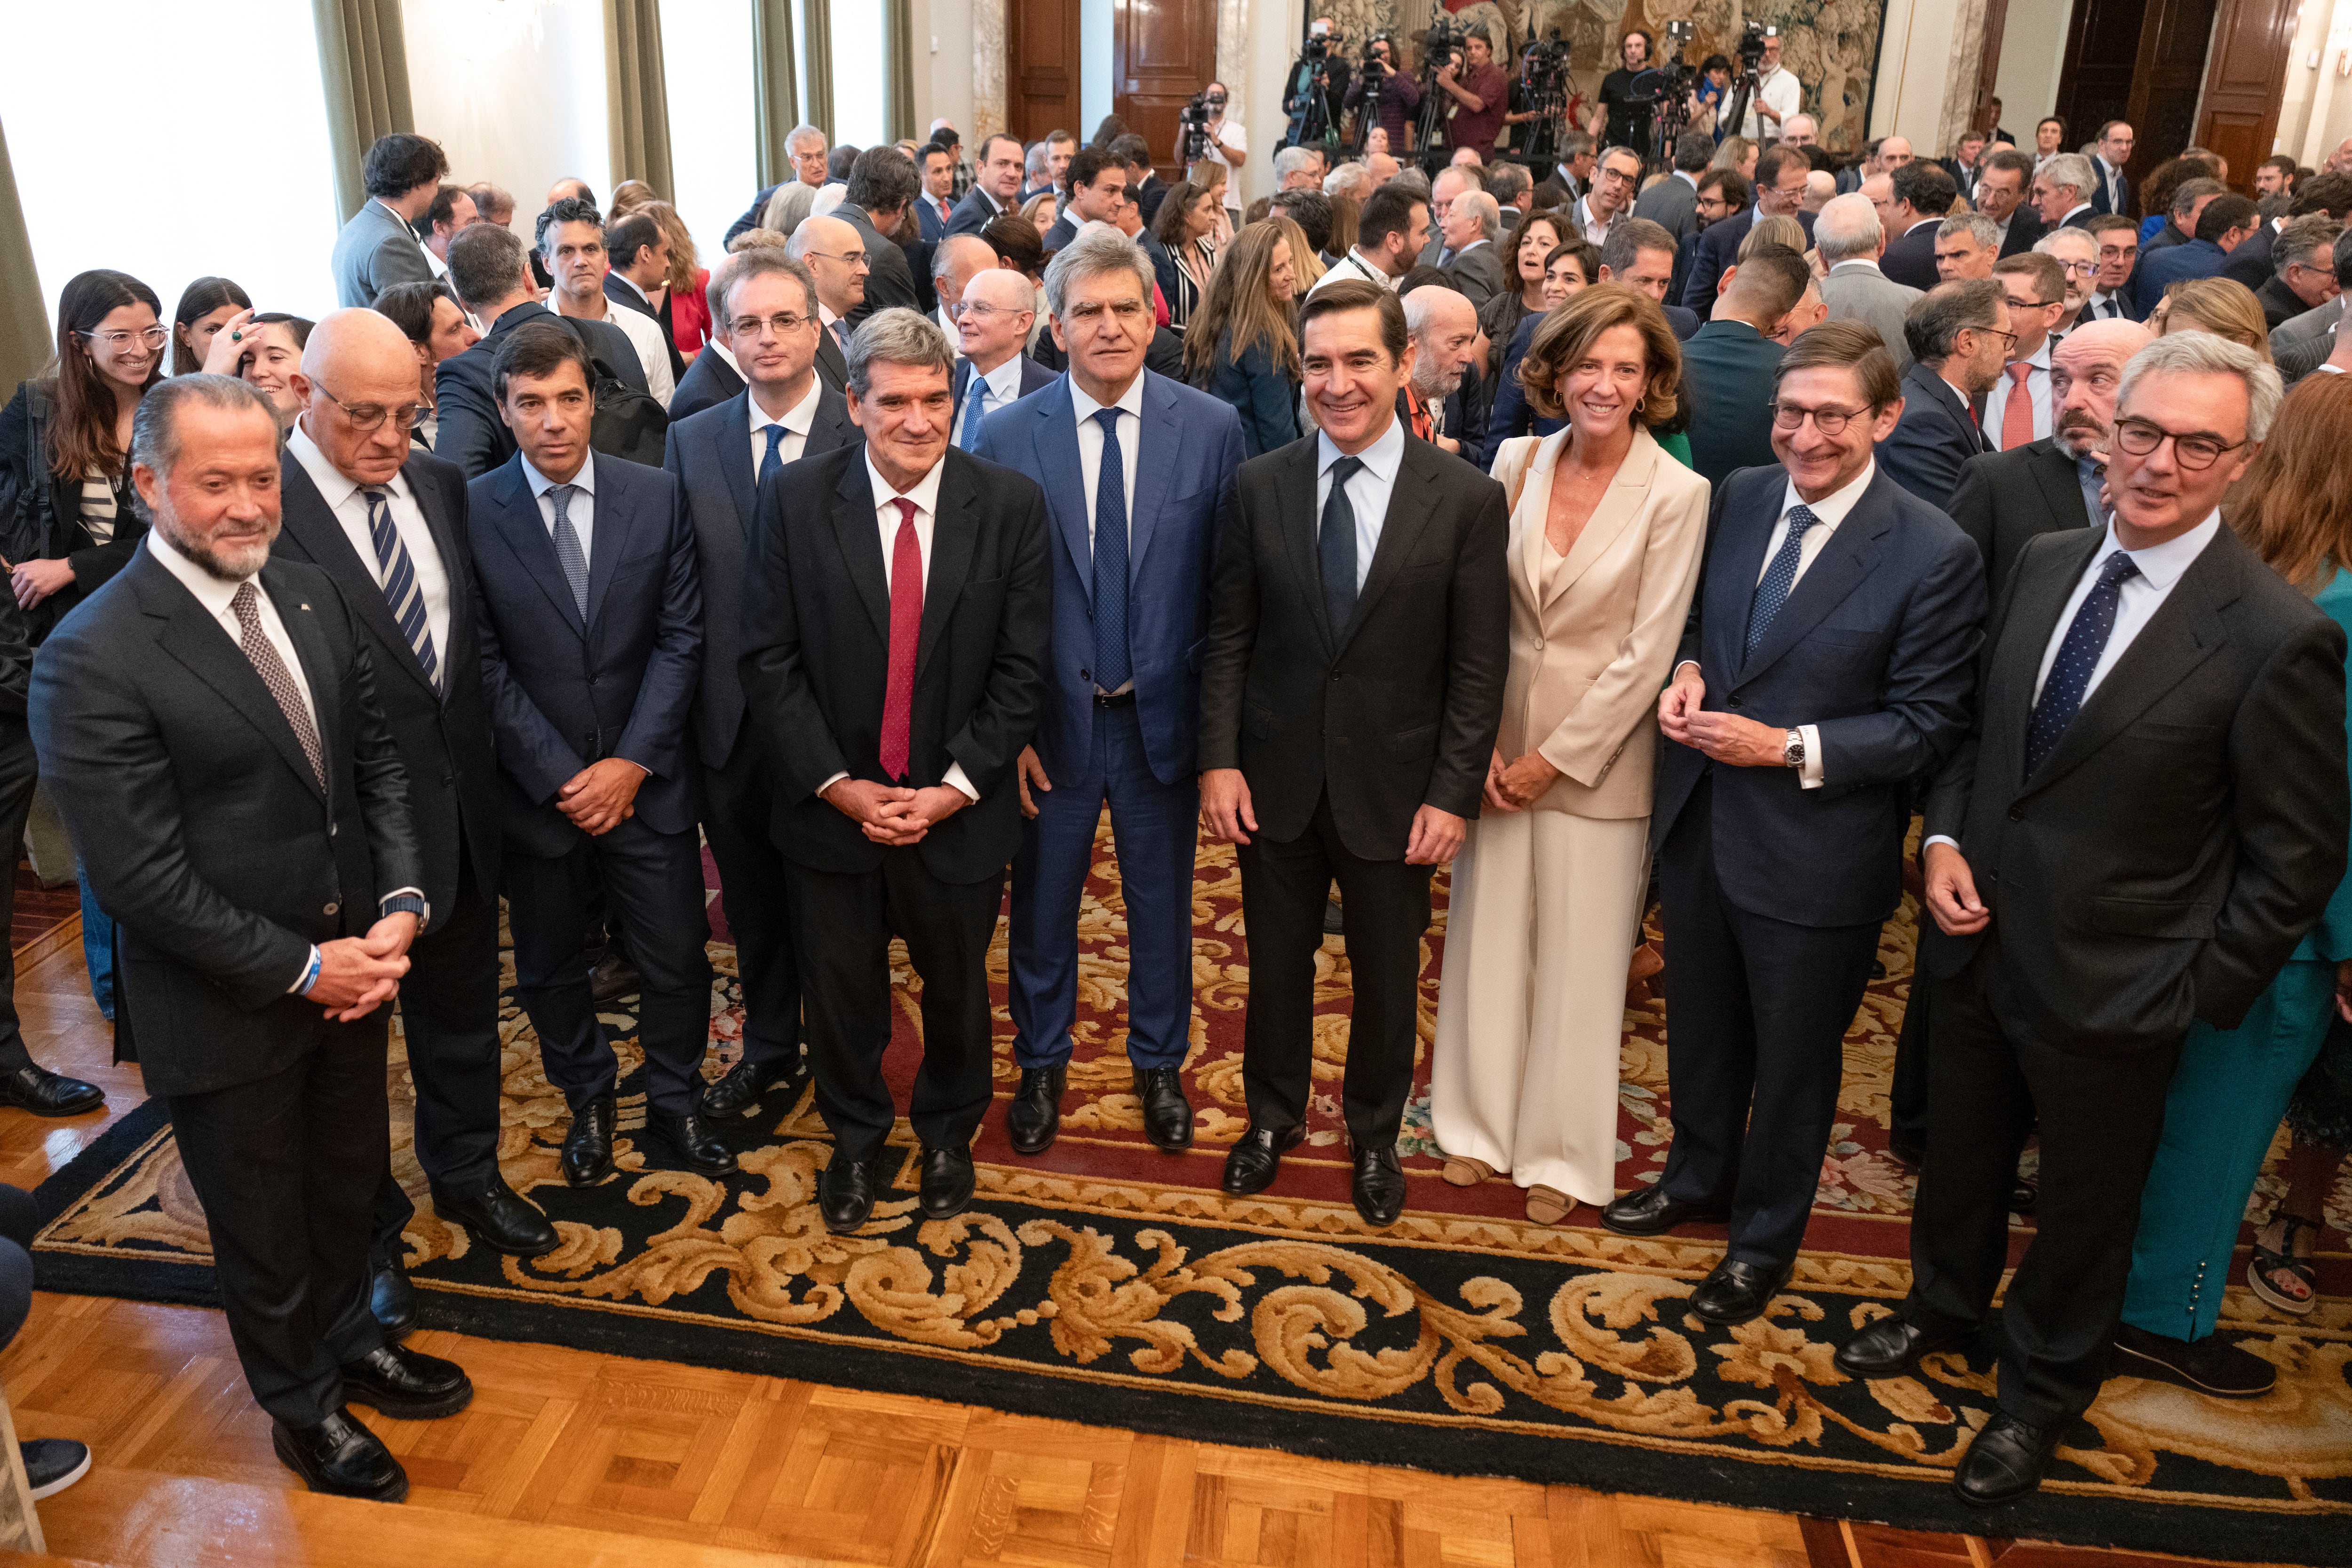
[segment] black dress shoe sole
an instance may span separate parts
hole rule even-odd
[[[1971,1489],[1965,1485],[1957,1472],[1951,1489],[1960,1500],[1973,1508],[1990,1509],[2024,1499],[2039,1490],[2043,1476],[2037,1474],[2028,1483],[2006,1485],[2000,1490],[1992,1492]]]
[[[387,1418],[408,1420],[437,1419],[461,1412],[471,1403],[476,1392],[469,1381],[448,1393],[431,1396],[404,1394],[371,1388],[346,1376],[343,1390],[346,1403],[370,1406]]]
[[[715,1177],[736,1173],[740,1167],[731,1151],[727,1155],[723,1163],[698,1161],[688,1155],[674,1144],[649,1132],[640,1140],[639,1148],[645,1158],[646,1169],[677,1169],[709,1177]]]
[[[2115,1344],[2110,1376],[2128,1376],[2166,1383],[2209,1397],[2239,1400],[2259,1398],[2273,1391],[2276,1385],[2275,1375],[2259,1387],[2223,1387],[2208,1385],[2172,1363],[2146,1354],[2120,1342]]]
[[[818,1207],[821,1220],[829,1233],[839,1235],[854,1234],[864,1228],[872,1218],[873,1200],[870,1196],[862,1205],[853,1219],[838,1220],[827,1209],[825,1196],[827,1173],[820,1172],[818,1179]]]
[[[567,1185],[574,1188],[583,1188],[596,1186],[613,1175],[616,1167],[611,1156],[607,1155],[598,1167],[588,1173],[577,1173],[567,1166],[563,1168],[563,1176]]]
[[[1881,1381],[1911,1375],[1927,1356],[1965,1346],[1977,1336],[1973,1331],[1948,1337],[1931,1337],[1921,1341],[1914,1351],[1895,1362],[1864,1365],[1849,1359],[1846,1353],[1852,1346],[1843,1347],[1833,1356],[1833,1364],[1839,1371],[1864,1381]]]
[[[1302,1125],[1292,1129],[1289,1134],[1277,1146],[1276,1157],[1268,1163],[1263,1179],[1254,1179],[1250,1185],[1235,1186],[1232,1178],[1234,1169],[1229,1154],[1221,1184],[1221,1190],[1227,1195],[1238,1197],[1255,1196],[1270,1188],[1279,1176],[1281,1156],[1292,1151],[1304,1142],[1305,1129]]]
[[[951,1205],[935,1204],[929,1195],[919,1195],[919,1210],[926,1220],[942,1220],[951,1218],[966,1211],[971,1206],[974,1194],[968,1191],[954,1198]]]
[[[1750,1305],[1730,1312],[1718,1309],[1712,1311],[1701,1306],[1695,1300],[1689,1304],[1692,1313],[1711,1325],[1717,1327],[1734,1327],[1764,1317],[1769,1312],[1772,1301],[1786,1287],[1788,1281],[1784,1279]]]
[[[347,1488],[326,1483],[299,1461],[282,1435],[273,1427],[273,1448],[282,1464],[302,1478],[309,1490],[325,1495],[352,1497],[369,1500],[397,1503],[405,1500],[409,1491],[409,1481],[404,1470],[398,1470],[391,1480],[373,1489]]]
[[[1384,1228],[1396,1223],[1402,1217],[1403,1209],[1402,1200],[1399,1201],[1394,1211],[1384,1214],[1368,1207],[1362,1197],[1351,1190],[1351,1201],[1360,1218],[1367,1224],[1375,1228]]]

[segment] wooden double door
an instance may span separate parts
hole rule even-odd
[[[1163,180],[1176,177],[1180,110],[1216,75],[1216,0],[1112,0],[1112,111],[1148,141]],[[1012,0],[1007,8],[1007,120],[1011,132],[1031,142],[1057,129],[1071,131],[1083,144],[1096,130],[1081,100],[1082,64],[1080,0]]]

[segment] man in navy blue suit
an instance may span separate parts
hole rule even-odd
[[[1669,1075],[1675,1137],[1662,1177],[1610,1203],[1603,1222],[1625,1234],[1658,1235],[1688,1219],[1730,1218],[1728,1250],[1690,1298],[1693,1312],[1718,1326],[1760,1317],[1794,1268],[1838,1100],[1844,1037],[1869,977],[1881,924],[1897,907],[1909,783],[1956,750],[1964,736],[1986,598],[1981,556],[1957,526],[1875,470],[1873,444],[1891,433],[1902,403],[1893,361],[1867,326],[1831,321],[1801,334],[1782,356],[1775,385],[1772,444],[1780,465],[1740,470],[1716,489],[1702,582],[1659,714],[1664,737],[1653,830],[1668,942]]]
[[[467,487],[485,680],[499,758],[506,848],[503,863],[519,995],[538,1035],[547,1080],[564,1092],[572,1115],[560,1163],[572,1186],[592,1186],[612,1174],[616,1061],[592,998],[583,939],[595,887],[626,930],[644,980],[638,1022],[648,1071],[645,1154],[709,1176],[734,1169],[734,1155],[707,1130],[698,1112],[700,1061],[708,1040],[710,969],[687,733],[700,664],[702,605],[694,538],[677,484],[668,474],[592,452],[587,439],[594,402],[586,351],[561,322],[520,325],[501,346],[493,374],[499,411],[520,450]]]
[[[1941,284],[1910,306],[1904,329],[1915,362],[1903,379],[1900,417],[1882,444],[1877,459],[1884,474],[1915,497],[1941,510],[1947,504],[1969,460],[1990,449],[1973,413],[1975,402],[2000,379],[2006,354],[2014,342],[2007,302],[2000,286],[1990,279],[1966,279]]]
[[[1722,272],[1737,263],[1739,244],[1759,216],[1794,215],[1810,237],[1814,216],[1800,207],[1812,167],[1801,149],[1775,144],[1758,156],[1752,202],[1745,210],[1708,225],[1700,234],[1680,304],[1704,321],[1710,319]]]
[[[772,771],[749,720],[738,668],[741,648],[740,586],[760,492],[796,462],[859,440],[842,394],[823,384],[814,370],[819,327],[814,282],[803,266],[774,247],[754,247],[731,257],[714,329],[729,343],[749,381],[745,391],[668,428],[664,465],[681,486],[696,540],[702,592],[702,661],[691,728],[698,768],[698,814],[720,878],[724,913],[737,949],[745,1014],[742,1055],[724,1077],[703,1092],[705,1117],[753,1114],[773,1085],[797,1076],[802,998],[785,895],[785,865],[768,831],[773,795]]]
[[[2143,255],[2129,287],[2132,303],[2143,319],[2152,313],[2170,283],[2222,275],[2234,251],[2240,249],[2263,225],[2259,211],[2252,200],[2229,192],[2207,201],[2197,216],[2192,240]]]
[[[1180,1153],[1193,1142],[1192,1113],[1181,1082],[1191,1015],[1192,887],[1198,807],[1199,644],[1206,632],[1213,557],[1244,446],[1234,408],[1143,368],[1152,329],[1150,262],[1114,234],[1089,233],[1059,252],[1045,275],[1053,330],[1069,358],[1068,373],[987,421],[977,455],[1034,478],[1046,494],[1053,531],[1053,632],[1042,724],[1019,768],[1026,827],[1013,867],[1009,998],[1020,1082],[1007,1117],[1015,1150],[1039,1154],[1054,1142],[1076,1019],[1080,899],[1103,803],[1109,801],[1126,906],[1130,967],[1127,1051],[1148,1134],[1161,1150]]]
[[[1055,382],[1055,373],[1024,351],[1034,318],[1034,291],[1024,274],[1009,268],[992,267],[975,274],[966,286],[957,311],[954,333],[960,350],[951,380],[955,445],[965,451],[978,451],[986,418]]]

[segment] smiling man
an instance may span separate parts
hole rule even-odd
[[[2191,1022],[2235,1029],[2324,907],[2343,873],[2347,821],[2342,630],[2222,525],[2221,500],[2257,453],[2281,397],[2278,373],[2247,349],[2207,332],[2180,332],[2148,344],[2124,369],[2105,481],[2115,509],[2106,525],[2035,538],[2021,552],[1982,656],[1982,692],[1967,743],[1937,770],[1927,804],[1921,967],[1937,977],[1930,1080],[1936,1123],[1917,1189],[1910,1297],[1836,1354],[1841,1371],[1872,1380],[1906,1376],[1924,1355],[1975,1339],[2008,1269],[2010,1196],[2022,1129],[2039,1115],[2041,1191],[2034,1236],[2005,1289],[1996,1412],[1961,1456],[1953,1482],[1964,1502],[1992,1506],[2034,1491],[2112,1365],[2148,1377],[2200,1368],[2169,1362],[2156,1334],[2114,1345],[2143,1189],[2161,1139],[2168,1092]]]
[[[1314,1009],[1326,894],[1338,881],[1353,993],[1340,1107],[1353,1149],[1352,1199],[1366,1223],[1386,1227],[1401,1215],[1407,1192],[1395,1145],[1413,1070],[1421,937],[1429,924],[1432,868],[1453,859],[1480,801],[1498,723],[1507,659],[1507,508],[1499,485],[1409,434],[1395,412],[1415,362],[1402,302],[1379,285],[1349,278],[1313,295],[1300,309],[1305,396],[1318,434],[1241,465],[1234,509],[1219,549],[1202,674],[1202,813],[1211,838],[1237,845],[1253,980],[1245,1021],[1244,1080],[1250,1124],[1225,1159],[1223,1190],[1243,1197],[1272,1186],[1282,1156],[1306,1137],[1315,1051]]]

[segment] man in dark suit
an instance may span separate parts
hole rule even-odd
[[[1971,199],[1976,210],[2002,228],[1999,256],[2005,256],[2031,250],[2045,231],[2039,211],[2027,198],[2033,174],[2032,158],[2012,148],[1999,146],[1987,153]]]
[[[1912,306],[1906,319],[1906,343],[1916,362],[1902,379],[1900,414],[1882,439],[1876,460],[1885,477],[1938,510],[1946,507],[1966,462],[1990,448],[1973,413],[1973,405],[2000,376],[2011,340],[2008,305],[2000,285],[1990,278],[1941,283]]]
[[[850,223],[830,216],[812,216],[799,225],[787,248],[787,254],[805,267],[815,285],[818,296],[820,333],[814,364],[821,382],[838,393],[846,385],[846,342],[863,302],[872,266],[865,236]]]
[[[1023,173],[1024,150],[1019,139],[999,132],[985,138],[981,145],[973,184],[950,216],[942,237],[962,235],[978,235],[997,217],[1016,211]]]
[[[1599,152],[1593,137],[1583,131],[1570,130],[1559,138],[1560,152],[1553,171],[1534,187],[1531,195],[1535,207],[1567,212],[1591,189]]]
[[[1792,1271],[1813,1201],[1841,1085],[1843,1040],[1870,977],[1881,925],[1901,901],[1900,864],[1912,779],[1956,749],[1965,730],[1984,594],[1982,561],[1953,524],[1874,469],[1873,444],[1891,432],[1901,399],[1892,361],[1867,326],[1829,321],[1799,337],[1780,362],[1772,439],[1781,465],[1744,471],[1716,489],[1703,579],[1659,713],[1664,738],[1652,831],[1667,935],[1673,1140],[1664,1175],[1610,1203],[1603,1222],[1624,1234],[1658,1235],[1690,1218],[1729,1217],[1727,1252],[1690,1297],[1692,1312],[1720,1326],[1763,1315]]]
[[[819,334],[814,287],[805,270],[777,249],[765,248],[736,256],[715,329],[726,333],[750,379],[747,391],[669,429],[664,465],[678,481],[697,540],[703,601],[703,653],[694,705],[693,745],[699,762],[699,817],[719,874],[724,912],[737,946],[744,1002],[743,1054],[734,1067],[702,1094],[702,1113],[719,1118],[754,1114],[770,1088],[796,1077],[800,1061],[800,987],[785,894],[786,867],[769,831],[775,782],[746,707],[739,670],[742,643],[741,586],[761,490],[796,462],[859,441],[843,397],[816,378],[813,361]]]
[[[1618,219],[1602,246],[1598,281],[1625,284],[1649,295],[1663,309],[1678,340],[1688,341],[1703,325],[1695,312],[1667,302],[1675,259],[1675,237],[1662,225],[1636,216]],[[1540,320],[1539,312],[1528,319]]]
[[[769,202],[785,182],[795,178],[814,190],[820,189],[827,180],[828,143],[824,131],[804,122],[788,133],[783,142],[790,170],[784,180],[760,189],[750,207],[727,228],[722,243],[730,246],[740,234],[760,225]]]
[[[661,343],[667,354],[673,393],[688,365],[674,336],[671,294],[666,286],[669,268],[669,250],[667,238],[654,217],[639,212],[614,221],[606,234],[609,266],[601,283],[604,296],[612,306],[641,315],[658,326]],[[651,293],[660,290],[660,304],[655,304]]]
[[[1802,256],[1766,246],[1739,266],[1730,288],[1713,304],[1713,317],[1684,346],[1685,386],[1690,401],[1693,466],[1717,486],[1737,469],[1769,465],[1774,451],[1769,404],[1775,372],[1783,350],[1769,335],[1803,297],[1811,277]]]
[[[817,1103],[835,1144],[817,1194],[823,1222],[835,1233],[857,1230],[870,1217],[895,1107],[881,1066],[893,1017],[886,954],[893,934],[902,937],[922,985],[923,1061],[913,1087],[909,1118],[921,1145],[919,1208],[928,1219],[950,1218],[969,1205],[975,1177],[968,1146],[991,1100],[992,1030],[986,954],[1022,829],[1013,769],[1039,719],[1052,591],[1045,499],[1032,481],[949,448],[950,349],[935,325],[908,311],[877,315],[851,340],[849,406],[866,442],[803,461],[789,479],[763,487],[744,591],[742,675],[748,717],[776,774],[771,831],[785,859]]]
[[[465,350],[439,362],[436,373],[438,421],[435,455],[456,465],[470,481],[512,458],[516,441],[502,417],[494,384],[494,365],[508,336],[526,322],[561,319],[622,382],[646,392],[642,364],[629,338],[611,322],[558,318],[533,296],[523,242],[508,229],[479,223],[461,232],[449,245],[449,282],[459,301],[484,327],[484,338]]]
[[[912,163],[894,148],[887,146],[866,150],[853,162],[843,200],[831,215],[855,228],[864,243],[868,273],[860,303],[845,316],[852,329],[877,309],[898,307],[928,311],[921,289],[928,287],[928,266],[921,268],[922,283],[918,285],[916,269],[898,242],[902,230],[915,229],[911,210],[921,185]]]
[[[1150,269],[1132,244],[1096,232],[1058,253],[1045,275],[1055,329],[1068,351],[1069,373],[988,420],[977,455],[1029,476],[1046,495],[1052,524],[1053,626],[1041,727],[1020,758],[1019,786],[1028,825],[1013,864],[1009,999],[1020,1082],[1008,1113],[1007,1131],[1017,1152],[1041,1154],[1055,1139],[1077,1012],[1079,902],[1106,801],[1112,814],[1131,954],[1126,1048],[1148,1137],[1171,1154],[1192,1146],[1194,1123],[1181,1081],[1192,1013],[1192,883],[1197,836],[1198,664],[1191,653],[1206,632],[1211,565],[1243,439],[1232,407],[1143,369],[1150,329]]]
[[[958,355],[951,380],[953,444],[964,451],[980,452],[983,427],[988,416],[1055,382],[1055,373],[1023,351],[1034,317],[1034,290],[1022,273],[1007,268],[992,268],[974,275],[965,287],[957,319]]]
[[[1892,205],[1883,218],[1888,237],[1879,266],[1885,276],[1893,281],[1925,291],[1934,288],[1939,280],[1936,252],[1938,229],[1957,196],[1949,176],[1939,164],[1916,159],[1892,171]]]
[[[1110,151],[1127,163],[1129,172],[1126,192],[1127,203],[1137,209],[1140,227],[1148,234],[1156,218],[1156,214],[1170,187],[1167,182],[1160,180],[1153,164],[1150,144],[1143,136],[1131,132],[1112,141]]]
[[[934,142],[921,148],[919,171],[921,188],[913,204],[919,225],[920,237],[925,243],[934,245],[944,237],[955,206],[952,192],[957,153],[955,148]]]
[[[2274,274],[2256,289],[2257,298],[2263,307],[2267,329],[2274,332],[2283,324],[2336,298],[2340,291],[2334,259],[2335,245],[2344,226],[2322,213],[2287,219],[2277,231],[2270,254]]]
[[[1115,222],[1119,206],[1124,203],[1129,169],[1100,147],[1080,148],[1071,158],[1067,172],[1068,195],[1058,206],[1056,219],[1043,236],[1043,247],[1049,256],[1074,241],[1080,225],[1090,221]]]
[[[438,142],[409,133],[395,132],[378,138],[368,149],[362,172],[367,200],[338,234],[330,257],[341,307],[369,307],[383,289],[399,282],[429,282],[435,275],[414,226],[433,203],[449,166]]]
[[[1201,787],[1210,836],[1238,845],[1253,979],[1246,1017],[1244,1078],[1251,1124],[1227,1155],[1223,1187],[1237,1197],[1265,1190],[1307,1130],[1316,971],[1328,894],[1338,881],[1354,993],[1341,1104],[1353,1148],[1352,1199],[1366,1223],[1386,1227],[1401,1215],[1407,1191],[1394,1145],[1413,1070],[1421,937],[1428,924],[1431,868],[1453,859],[1478,807],[1499,718],[1507,657],[1507,509],[1501,487],[1405,432],[1394,411],[1411,373],[1402,305],[1379,285],[1349,279],[1318,290],[1301,308],[1307,400],[1319,434],[1242,465],[1235,508],[1218,549],[1202,679]]]
[[[281,465],[275,413],[252,388],[224,377],[191,374],[160,382],[142,402],[132,433],[132,480],[153,527],[131,562],[49,634],[33,672],[29,715],[41,768],[94,889],[117,924],[118,1028],[171,1116],[181,1164],[210,1228],[216,1282],[248,1388],[271,1418],[274,1450],[316,1490],[398,1501],[408,1483],[397,1458],[344,1407],[358,1401],[394,1419],[453,1415],[473,1394],[461,1368],[394,1345],[369,1311],[369,1210],[389,1155],[386,1019],[415,935],[431,922],[404,770],[380,704],[367,639],[332,580],[311,567],[270,559]]]
[[[2031,1493],[2108,1372],[2143,1186],[2161,1138],[2169,1083],[2191,1023],[2234,1029],[2322,910],[2343,873],[2347,823],[2343,632],[2300,589],[2282,580],[2221,521],[2222,496],[2255,456],[2279,394],[2275,371],[2242,347],[2206,332],[2161,338],[2133,358],[2120,390],[2106,480],[2115,508],[2107,528],[2055,532],[2027,544],[1987,635],[1976,727],[1937,775],[1927,803],[1922,967],[1937,977],[1931,1075],[1937,1122],[1916,1200],[1910,1297],[1837,1353],[1839,1368],[1858,1378],[1902,1377],[1924,1355],[1975,1338],[2008,1264],[2011,1170],[2026,1126],[2037,1115],[2042,1146],[2035,1235],[2006,1288],[1996,1412],[1961,1457],[1953,1483],[1964,1501],[1987,1506]]]
[[[1675,144],[1673,171],[1642,193],[1634,204],[1633,215],[1658,224],[1673,235],[1677,243],[1700,232],[1696,214],[1698,182],[1711,162],[1715,151],[1714,138],[1708,131],[1696,130],[1684,131]]]
[[[2123,120],[2110,120],[2102,125],[2091,160],[2094,175],[2092,188],[2083,193],[2095,213],[2130,215],[2133,210],[2131,180],[2124,171],[2131,157],[2135,141],[2134,127]]]
[[[527,323],[501,348],[495,379],[501,409],[520,446],[516,457],[468,486],[485,674],[500,770],[506,849],[503,868],[519,996],[538,1034],[545,1073],[572,1110],[560,1165],[571,1186],[593,1186],[612,1174],[617,1062],[592,999],[583,937],[596,888],[629,936],[630,954],[643,976],[638,1032],[646,1064],[645,1158],[711,1176],[735,1169],[734,1155],[705,1125],[697,1103],[709,1022],[707,918],[686,732],[699,674],[702,611],[694,538],[677,484],[668,474],[591,452],[586,434],[593,401],[579,341],[548,323]]]
[[[2143,254],[2132,281],[2132,298],[2143,319],[2152,313],[2170,283],[2221,275],[2262,223],[2258,210],[2251,199],[2227,192],[2204,203],[2196,221],[2194,235],[2188,243]]]
[[[415,1094],[415,1149],[438,1214],[497,1253],[533,1258],[559,1245],[553,1225],[504,1181],[497,1163],[501,1101],[498,891],[501,844],[495,766],[475,620],[464,476],[409,441],[405,413],[413,406],[416,355],[398,327],[371,310],[331,313],[312,330],[291,390],[305,402],[281,462],[282,527],[272,557],[311,565],[335,580],[370,651],[378,698],[408,781],[408,810],[424,864],[423,894],[434,918],[412,946],[400,1005]],[[401,1233],[415,1207],[387,1167],[379,1185],[371,1263],[373,1308],[389,1333],[404,1333],[415,1319]]]
[[[1775,146],[1765,149],[1757,161],[1753,200],[1747,209],[1706,225],[1700,235],[1680,303],[1704,320],[1710,319],[1721,275],[1738,262],[1738,246],[1759,215],[1794,215],[1810,237],[1814,215],[1801,209],[1811,166],[1801,149]]]

